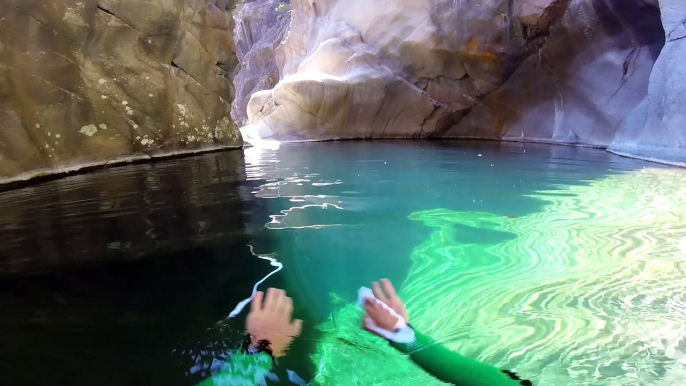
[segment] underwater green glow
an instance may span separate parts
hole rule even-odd
[[[480,212],[458,212],[445,209],[437,209],[412,213],[410,219],[422,223],[433,230],[429,239],[415,248],[411,255],[412,265],[399,293],[407,303],[412,325],[460,353],[518,373],[540,385],[602,385],[675,384],[686,375],[686,171],[671,169],[644,169],[639,171],[610,176],[582,186],[560,186],[557,190],[539,192],[535,197],[547,202],[542,211],[515,218]],[[318,327],[325,333],[312,359],[317,367],[316,383],[328,385],[440,385],[380,340],[361,331],[359,327],[360,312],[351,303],[337,311],[330,320]],[[461,237],[465,229],[502,234],[499,242],[479,243]]]

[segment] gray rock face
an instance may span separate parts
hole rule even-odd
[[[275,57],[275,50],[281,43],[290,24],[290,0],[247,0],[242,8],[235,16],[236,25],[234,35],[238,58],[241,64],[240,69],[236,75],[234,81],[237,96],[233,102],[232,111],[232,117],[239,126],[244,126],[248,123],[247,114],[247,106],[251,95],[259,91],[271,89],[278,83],[280,76]]]
[[[486,136],[496,139],[535,141],[606,146],[614,139],[616,126],[646,95],[648,78],[654,62],[664,42],[658,8],[642,1],[570,1],[565,13],[550,29],[545,42],[538,51],[524,59],[514,72],[498,89],[491,93],[462,120],[444,135],[450,137]]]
[[[616,138],[610,147],[611,151],[626,155],[686,165],[686,104],[683,99],[686,94],[686,2],[678,0],[659,0],[666,37],[666,44],[652,70],[648,95],[635,110],[623,120],[618,129]]]
[[[596,145],[624,154],[683,163],[685,156],[684,105],[678,101],[684,90],[686,70],[680,59],[686,43],[685,5],[677,0],[481,0],[292,0],[252,0],[241,9],[239,0],[0,0],[0,180],[4,181],[88,165],[240,145],[242,141],[232,119],[265,137],[287,140],[392,137],[480,138]],[[243,62],[232,85],[239,58]]]
[[[232,12],[236,7],[236,0],[0,0],[0,179],[4,181],[90,165],[136,158],[145,158],[222,147],[238,147],[243,142],[230,116],[230,105],[235,93],[231,82],[237,62],[232,35],[234,27]]]
[[[285,40],[277,49],[276,58],[281,74],[281,81],[273,89],[253,93],[247,108],[249,124],[245,131],[258,133],[261,137],[282,140],[318,140],[348,138],[398,137],[479,138],[607,146],[618,146],[622,136],[633,142],[631,130],[617,128],[646,97],[651,70],[665,42],[659,7],[666,4],[655,0],[541,0],[523,2],[504,0],[467,1],[463,0],[346,0],[292,0],[292,24]],[[677,17],[669,39],[675,53],[682,34]],[[637,126],[636,132],[650,137],[650,129]]]

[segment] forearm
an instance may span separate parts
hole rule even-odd
[[[512,372],[505,372],[497,368],[463,356],[450,350],[415,330],[415,343],[403,344],[391,342],[392,346],[404,353],[409,355],[411,359],[428,373],[440,380],[458,386],[529,386],[532,382],[519,380]]]

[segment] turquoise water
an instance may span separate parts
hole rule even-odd
[[[224,319],[240,300],[250,295],[252,285],[274,269],[260,255],[275,257],[285,266],[265,284],[285,288],[296,303],[296,316],[305,320],[305,330],[276,372],[285,381],[287,368],[314,385],[383,385],[436,384],[431,379],[381,342],[359,331],[359,313],[353,305],[357,288],[381,277],[393,279],[407,303],[412,324],[442,343],[466,355],[515,371],[539,384],[600,385],[672,384],[685,377],[686,321],[686,172],[614,156],[599,150],[553,146],[488,143],[377,141],[286,145],[276,149],[250,149],[158,163],[111,169],[0,194],[2,244],[0,306],[10,311],[1,324],[0,348],[9,359],[0,364],[0,383],[115,384],[130,383],[191,384],[210,374],[209,364],[240,344],[243,313],[237,319]],[[43,363],[41,373],[30,371],[36,363]]]

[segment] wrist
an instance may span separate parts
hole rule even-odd
[[[259,336],[248,333],[246,333],[241,348],[244,352],[249,350],[254,351],[267,351],[271,353],[271,343],[269,340]]]
[[[411,354],[417,346],[417,334],[414,329],[410,326],[405,326],[397,332],[398,336],[402,336],[402,339],[389,339],[389,342],[392,347],[404,354]]]
[[[413,344],[416,340],[415,331],[410,325],[406,325],[396,329],[394,336],[390,339],[394,342],[404,344]]]
[[[248,347],[251,349],[256,350],[258,345],[258,343],[261,339],[254,335],[249,335],[249,342]]]

